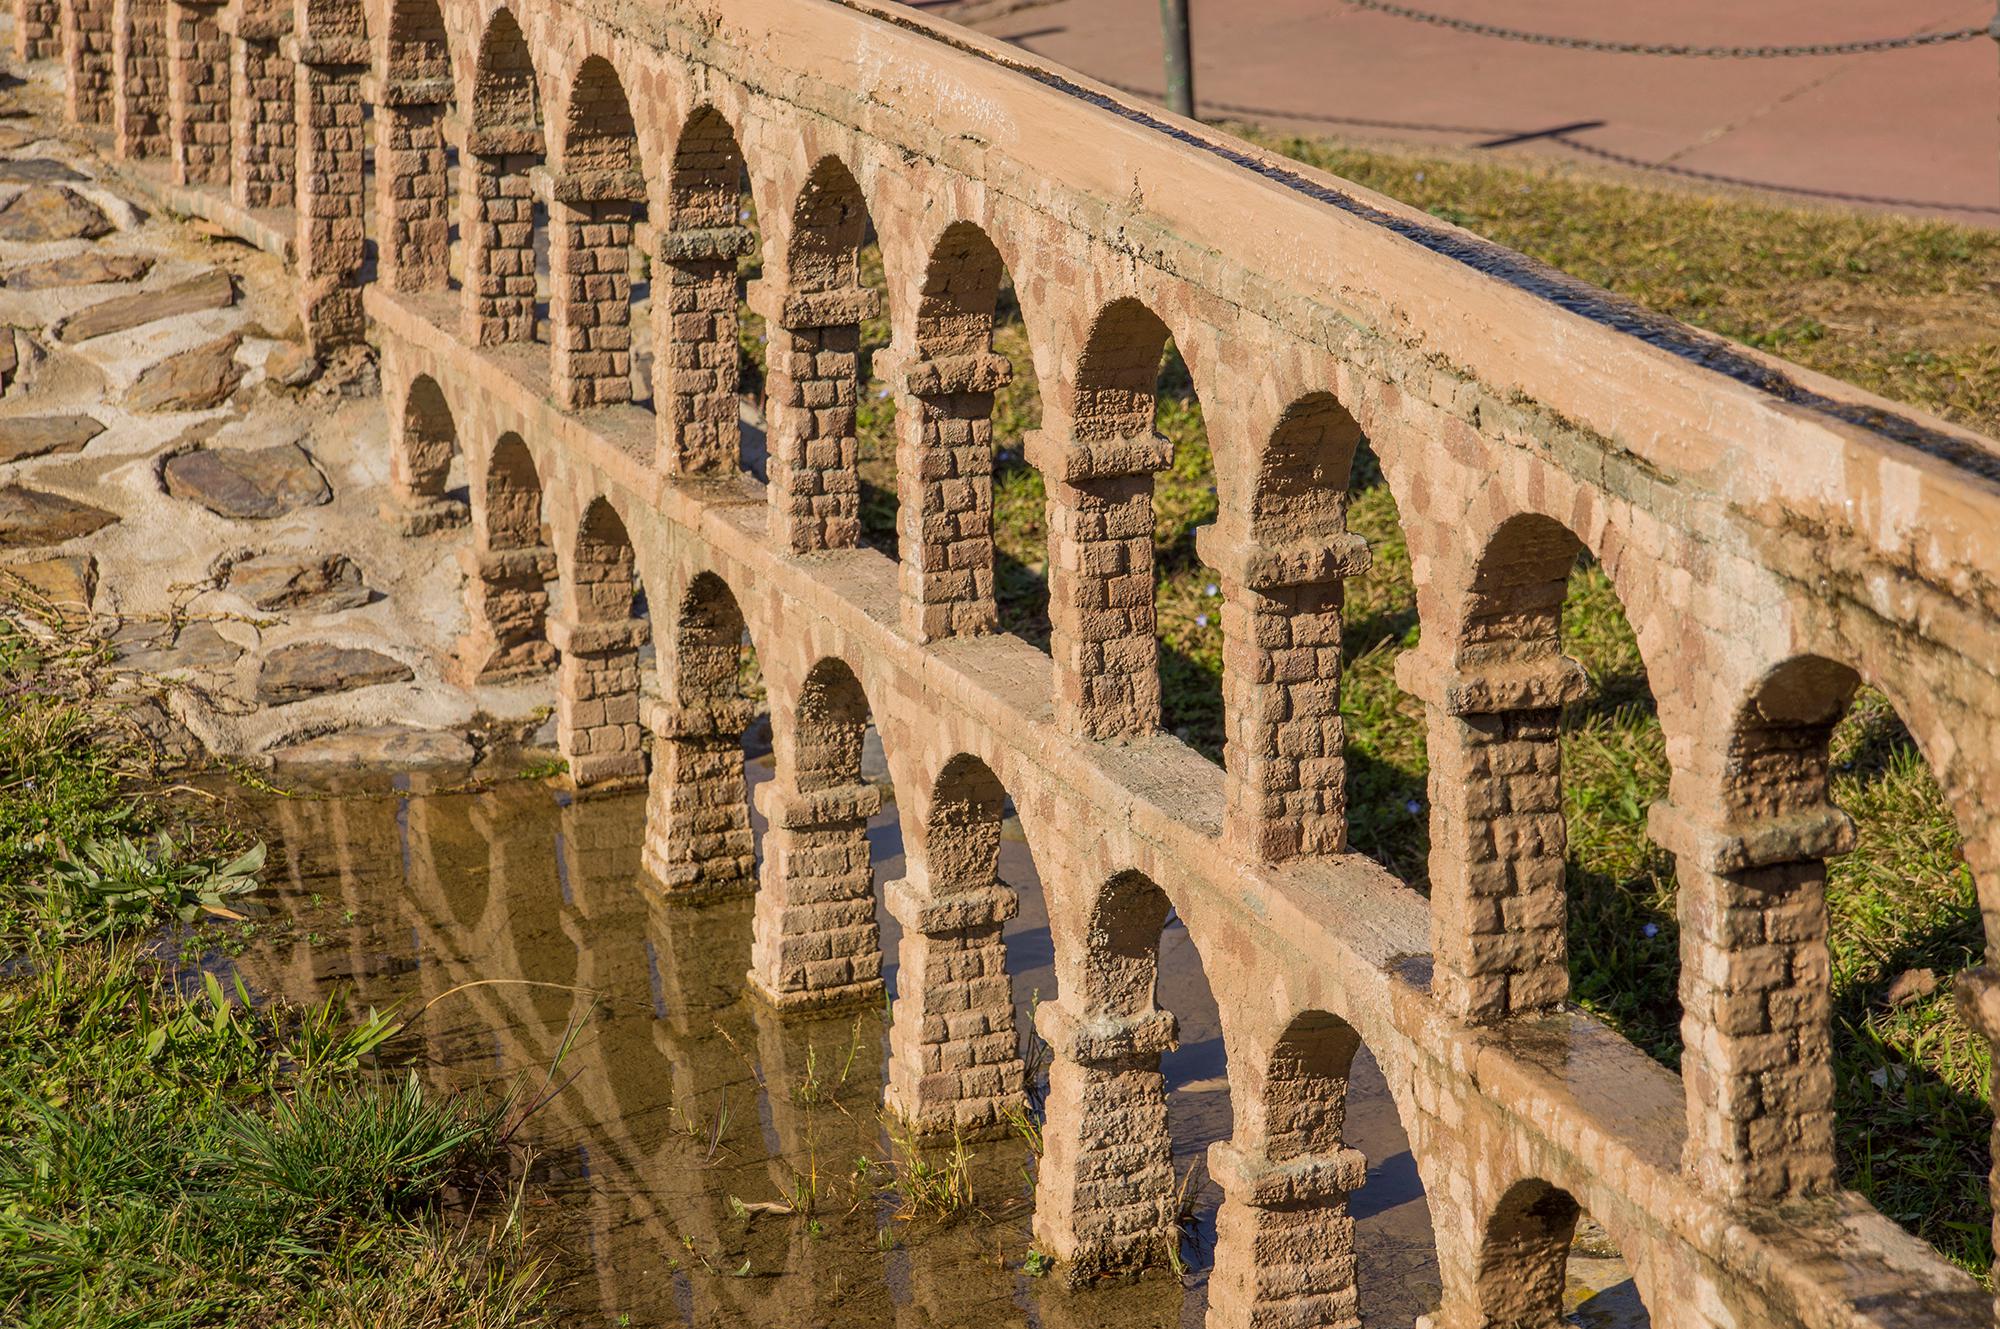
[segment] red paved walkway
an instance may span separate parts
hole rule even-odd
[[[2000,224],[2000,48],[1987,38],[1910,51],[1837,57],[1749,60],[1640,57],[1550,49],[1448,31],[1354,8],[1341,0],[1191,0],[1199,109],[1214,118],[1221,103],[1269,109],[1249,118],[1274,127],[1362,139],[1475,147],[1498,138],[1587,125],[1492,151],[1554,153],[1575,160],[1639,165],[1700,184],[1708,174],[1789,194]],[[1986,24],[1994,16],[1993,0],[1626,0],[1403,0],[1413,7],[1533,31],[1624,40],[1733,45],[1857,40]],[[941,16],[963,11],[975,26],[1109,82],[1157,93],[1162,86],[1158,0],[984,0],[970,4],[919,3]],[[1012,2],[1012,13],[979,19]]]

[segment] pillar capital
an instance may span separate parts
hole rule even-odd
[[[665,263],[733,260],[755,251],[756,237],[749,228],[738,224],[719,227],[669,229],[657,233],[657,257]]]
[[[1004,356],[988,351],[979,351],[929,358],[919,353],[884,351],[876,354],[873,364],[874,371],[892,390],[922,397],[995,392],[1012,381],[1013,364]]]
[[[775,326],[794,331],[850,325],[876,316],[881,310],[881,293],[870,287],[854,287],[789,293],[768,278],[748,283],[745,298],[749,308]]]
[[[1343,530],[1275,540],[1258,535],[1248,523],[1224,518],[1195,530],[1196,552],[1203,564],[1215,570],[1226,583],[1259,592],[1278,591],[1289,587],[1327,584],[1366,572],[1372,564],[1371,550],[1363,536]]]
[[[442,105],[450,102],[454,92],[452,81],[448,77],[406,78],[383,79],[376,91],[376,100],[381,106],[395,108],[412,108]]]
[[[1080,1020],[1058,1002],[1044,1002],[1035,1008],[1035,1029],[1058,1059],[1098,1069],[1113,1069],[1141,1059],[1151,1059],[1178,1046],[1178,1021],[1170,1011],[1154,1009],[1135,1015],[1113,1015]]]
[[[543,579],[553,575],[556,569],[556,556],[553,550],[543,547],[491,549],[468,545],[460,548],[456,556],[462,570],[468,575],[489,582],[512,582],[530,579]]]
[[[524,155],[541,155],[544,150],[544,141],[541,129],[534,125],[490,126],[470,128],[465,135],[465,151],[472,156],[491,158]]]
[[[550,173],[548,180],[549,197],[553,202],[570,203],[613,202],[642,202],[645,197],[644,178],[638,170],[606,169],[565,170]]]
[[[756,787],[752,801],[773,827],[800,831],[828,827],[835,827],[870,818],[880,809],[883,800],[880,787],[864,782],[838,784],[805,791],[789,788],[784,781],[770,781]]]
[[[1331,1201],[1340,1201],[1365,1183],[1368,1163],[1365,1154],[1348,1147],[1278,1161],[1240,1148],[1234,1142],[1225,1140],[1209,1145],[1208,1172],[1222,1188],[1227,1200],[1259,1209],[1301,1208]]]
[[[364,70],[372,63],[369,43],[365,37],[293,37],[289,53],[297,63],[325,70]]]
[[[1768,817],[1712,823],[1665,799],[1651,805],[1648,816],[1648,836],[1685,864],[1708,874],[1725,875],[1789,863],[1814,861],[1850,852],[1855,844],[1855,827],[1847,814],[1829,804]]]
[[[1175,453],[1170,439],[1151,430],[1131,435],[1085,439],[1050,430],[1030,430],[1023,435],[1023,455],[1046,479],[1072,485],[1157,473],[1170,467]]]
[[[933,936],[1000,924],[1018,915],[1019,895],[1010,887],[997,881],[987,886],[962,888],[939,895],[925,873],[914,868],[906,877],[884,883],[884,897],[887,910],[909,932]]]
[[[1590,686],[1586,671],[1576,659],[1556,653],[1523,660],[1498,660],[1486,663],[1448,662],[1421,646],[1399,656],[1395,669],[1400,688],[1453,716],[1504,714],[1510,712],[1555,709],[1586,696]]]
[[[650,626],[644,619],[627,619],[604,622],[576,622],[565,619],[552,619],[548,624],[549,639],[564,656],[606,656],[636,649],[649,638]]]
[[[698,738],[717,736],[738,737],[755,716],[755,704],[746,698],[713,698],[691,703],[678,703],[649,699],[643,708],[644,722],[652,734],[663,739]]]

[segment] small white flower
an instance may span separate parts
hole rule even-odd
[[[1205,595],[1213,597],[1219,594],[1219,588],[1217,584],[1213,583],[1208,583],[1205,588]]]
[[[885,399],[890,395],[890,391],[888,387],[884,386],[875,393],[876,399]]]
[[[1209,626],[1209,616],[1206,614],[1198,614],[1195,621],[1198,627],[1205,628]]]
[[[1657,936],[1659,930],[1657,924],[1649,922],[1642,927],[1642,934],[1647,938],[1653,938]]]

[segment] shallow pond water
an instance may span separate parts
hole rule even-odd
[[[341,986],[365,1004],[397,1003],[412,1023],[425,1073],[442,1086],[541,1087],[552,1063],[560,1089],[519,1134],[533,1155],[535,1219],[562,1251],[564,1325],[809,1326],[1200,1326],[1219,1192],[1198,1167],[1210,1143],[1228,1136],[1231,1116],[1219,1022],[1193,945],[1173,920],[1162,942],[1159,1001],[1179,1017],[1182,1045],[1164,1059],[1177,1168],[1194,1171],[1195,1221],[1179,1252],[1185,1270],[1072,1293],[1027,1271],[1034,1157],[1022,1139],[969,1144],[971,1205],[948,1217],[911,1212],[892,1165],[908,1157],[882,1113],[888,1004],[811,1018],[779,1015],[747,993],[752,900],[689,907],[663,902],[642,872],[643,794],[576,799],[536,782],[508,781],[481,792],[425,792],[421,775],[340,797],[254,798],[251,810],[271,842],[272,904],[296,925],[239,963],[259,985],[304,999]],[[1359,1247],[1361,1307],[1370,1326],[1409,1326],[1438,1303],[1428,1205],[1390,1099],[1365,1049],[1355,1063],[1347,1117],[1349,1142],[1371,1160],[1367,1185],[1351,1197]],[[1052,947],[1033,864],[1017,832],[1003,842],[1000,873],[1023,897],[1006,939],[1022,1029],[1038,995],[1053,995]],[[1628,1326],[1617,1262],[1572,1260],[1578,1324]],[[878,882],[902,874],[893,803],[870,826]],[[898,926],[880,910],[891,1000]],[[768,753],[751,753],[751,782],[771,778]]]

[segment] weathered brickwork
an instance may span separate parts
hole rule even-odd
[[[169,0],[167,29],[171,159],[176,183],[228,185],[230,177],[231,44],[218,19],[218,0],[190,4],[183,0]]]
[[[235,59],[230,82],[234,100],[231,134],[234,157],[231,170],[232,197],[244,208],[286,208],[292,206],[299,150],[295,131],[296,69],[278,38],[239,35],[233,45]]]
[[[51,59],[62,55],[68,46],[62,29],[62,12],[60,0],[17,0],[14,9],[14,33],[13,48],[16,58],[22,61]]]
[[[120,158],[136,159],[166,156],[168,149],[168,71],[166,27],[168,0],[113,0],[113,54],[114,58],[113,109],[114,150]]]
[[[112,99],[114,76],[114,8],[112,0],[61,0],[61,39],[67,67],[67,105],[70,118],[83,125],[106,125],[113,121]]]
[[[1335,180],[933,36],[921,15],[885,22],[865,4],[736,0],[724,21],[678,4],[307,2],[281,30],[177,2],[150,0],[116,0],[110,92],[119,152],[173,158],[207,210],[278,205],[285,127],[293,133],[301,317],[313,344],[378,343],[393,433],[387,520],[460,558],[470,621],[452,666],[468,682],[555,674],[558,741],[578,788],[649,783],[644,834],[619,841],[672,903],[737,897],[770,1067],[799,1052],[800,1010],[882,996],[878,898],[902,924],[886,1101],[925,1134],[986,1131],[1025,1100],[1003,930],[1019,902],[996,872],[997,826],[1016,816],[1042,876],[1060,988],[1035,1017],[1052,1054],[1034,1232],[1072,1281],[1168,1262],[1177,1206],[1160,1060],[1178,1026],[1155,996],[1158,942],[1172,917],[1201,954],[1222,1014],[1235,1128],[1209,1160],[1224,1193],[1209,1313],[1214,1326],[1350,1325],[1363,1318],[1347,1201],[1368,1167],[1341,1133],[1348,1064],[1364,1044],[1386,1079],[1431,1203],[1442,1291],[1435,1329],[1519,1329],[1558,1318],[1571,1235],[1586,1210],[1623,1250],[1655,1324],[1671,1329],[1990,1325],[1992,1298],[1835,1183],[1825,863],[1854,843],[1828,792],[1828,735],[1863,680],[1891,695],[1946,791],[1992,936],[2000,934],[1999,659],[2000,471],[1992,441],[1662,323]],[[1561,646],[1564,585],[1586,551],[1619,592],[1656,698],[1673,778],[1649,832],[1677,864],[1684,1055],[1676,1076],[1568,1005],[1561,726],[1588,683]],[[1396,678],[1428,718],[1428,897],[1347,850],[1340,644],[1346,587],[1371,561],[1344,508],[1364,437],[1396,497],[1417,588],[1418,637]],[[1161,732],[1151,477],[1174,459],[1154,427],[1155,388],[1169,338],[1198,388],[1216,475],[1216,519],[1196,541],[1222,592],[1226,770]],[[993,392],[1030,368],[1044,400],[1026,458],[1046,485],[1052,660],[993,629]],[[886,312],[890,340],[873,365],[899,404],[897,566],[860,543],[856,432],[865,325]],[[763,269],[742,295],[767,322],[768,483],[739,463],[738,267]],[[778,773],[757,795],[768,824],[759,865],[740,746],[754,709],[737,682],[750,642],[768,693]],[[651,262],[654,422],[632,398],[634,246]],[[866,829],[888,806],[901,819],[909,858],[899,881],[877,881]],[[2000,968],[1961,977],[1966,1019],[2000,1039]],[[991,343],[1002,286],[1016,290],[1030,355],[1011,363]],[[460,302],[450,314],[449,157],[457,149]],[[862,777],[862,736],[874,725],[898,799]],[[363,145],[372,108],[379,183],[363,200]],[[376,281],[365,287],[365,208],[375,207]],[[538,326],[537,250],[546,246],[548,327]],[[879,241],[880,290],[857,258]]]

